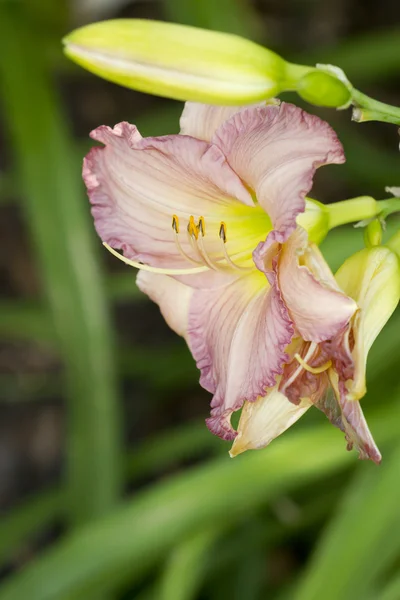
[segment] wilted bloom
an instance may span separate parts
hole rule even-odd
[[[104,242],[123,251],[127,261],[141,269],[137,280],[140,288],[159,304],[165,319],[174,330],[185,338],[201,372],[201,384],[213,394],[211,415],[207,424],[213,432],[226,439],[233,439],[236,434],[230,423],[230,415],[246,401],[254,402],[281,378],[289,360],[288,347],[296,335],[315,345],[331,340],[345,330],[358,306],[324,275],[326,268],[322,266],[319,280],[313,275],[314,264],[308,264],[307,235],[296,223],[305,209],[305,195],[311,187],[315,169],[322,164],[344,162],[342,147],[328,124],[290,104],[248,107],[216,107],[188,103],[185,107],[181,121],[181,135],[143,139],[134,126],[124,122],[113,129],[103,126],[93,132],[91,137],[105,144],[105,148],[94,148],[85,160],[84,177],[92,204],[97,231]]]
[[[398,256],[387,247],[365,248],[345,261],[336,274],[336,284],[317,248],[310,246],[303,253],[304,260],[311,270],[328,285],[337,286],[357,302],[358,309],[344,329],[322,343],[310,343],[299,337],[293,341],[288,351],[291,359],[285,367],[283,375],[267,395],[253,403],[246,403],[243,409],[236,438],[231,453],[235,455],[248,449],[264,447],[301,417],[313,404],[323,411],[335,426],[344,431],[349,449],[354,446],[359,450],[360,458],[369,458],[379,464],[381,457],[369,430],[358,401],[366,394],[366,366],[368,353],[374,341],[397,306],[400,296],[400,265]]]
[[[283,91],[296,90],[304,99],[318,105],[340,107],[348,104],[350,97],[349,90],[338,77],[319,69],[290,63],[272,51],[251,41],[232,34],[217,32],[178,24],[136,19],[119,19],[90,24],[76,30],[64,38],[65,52],[68,57],[95,74],[121,85],[145,92],[178,99],[234,105],[239,103],[248,104],[273,97]]]

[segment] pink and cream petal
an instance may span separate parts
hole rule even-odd
[[[297,330],[306,341],[321,342],[332,338],[345,328],[358,308],[355,301],[341,292],[322,256],[316,246],[307,244],[307,233],[299,226],[283,246],[279,257],[278,270],[278,280],[280,289],[286,305]]]
[[[180,120],[180,133],[191,136],[201,140],[210,141],[218,128],[226,121],[239,112],[249,107],[247,106],[225,106],[213,105],[191,102],[186,102]],[[264,106],[265,102],[254,105],[255,106]]]
[[[161,313],[169,327],[179,335],[187,339],[188,319],[190,302],[193,294],[193,289],[171,277],[166,275],[156,274],[141,270],[138,274],[136,280],[137,285],[142,292],[149,296],[151,300],[159,305]]]
[[[207,421],[207,425],[213,433],[225,439],[234,439],[235,433],[230,422],[231,413],[240,408],[245,400],[254,401],[260,395],[264,395],[266,388],[274,386],[276,382],[276,377],[282,373],[284,363],[288,359],[285,349],[292,339],[293,327],[276,286],[269,287],[264,274],[254,271],[248,275],[228,280],[224,286],[210,290],[195,290],[190,307],[188,336],[190,348],[201,372],[200,384],[213,394],[211,416]]]
[[[377,464],[381,464],[382,456],[373,438],[362,410],[359,402],[343,400],[341,404],[342,414],[342,421],[349,451],[354,447],[359,453],[359,458],[363,460],[369,459]]]
[[[232,168],[254,192],[258,202],[269,215],[273,223],[274,231],[269,234],[266,247],[274,241],[283,243],[295,228],[297,215],[305,210],[305,196],[311,189],[315,170],[320,166],[331,163],[343,163],[345,159],[342,147],[335,133],[327,123],[291,104],[283,103],[279,106],[251,107],[236,114],[222,125],[211,140],[221,148]]]
[[[285,395],[281,393],[275,387],[264,397],[260,397],[254,402],[246,402],[243,407],[239,423],[237,436],[235,439],[230,452],[231,458],[247,450],[264,448],[272,441],[291,426],[312,406],[312,402],[303,398],[297,405],[290,402]]]
[[[328,418],[334,426],[344,432],[347,443],[347,449],[350,450],[354,447],[359,453],[359,459],[370,459],[378,465],[381,461],[381,455],[369,429],[360,405],[359,401],[347,401],[345,398],[345,390],[343,384],[339,379],[337,373],[330,369],[329,376],[333,391],[330,391],[315,404]]]
[[[235,238],[242,249],[238,216],[254,207],[253,200],[244,185],[228,164],[221,150],[203,141],[180,135],[157,138],[142,138],[134,125],[122,123],[112,129],[103,125],[91,133],[93,138],[106,146],[93,148],[84,161],[83,174],[91,202],[96,229],[102,240],[111,246],[123,250],[126,257],[155,266],[179,267],[188,265],[177,249],[172,226],[172,215],[177,215],[180,220],[182,246],[186,252],[196,258],[185,231],[191,215],[198,219],[203,216],[212,241],[209,251],[213,252],[220,249],[218,233],[221,220],[228,221],[231,213],[236,220],[230,229],[231,242],[236,251]]]

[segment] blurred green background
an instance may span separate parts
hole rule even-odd
[[[237,33],[261,42],[295,62],[323,62],[341,65],[357,88],[392,104],[400,104],[400,5],[389,0],[320,2],[316,0],[75,0],[0,0],[0,171],[1,251],[0,376],[1,385],[0,422],[0,600],[266,600],[400,600],[400,313],[394,315],[371,352],[364,410],[384,458],[381,467],[358,461],[356,452],[346,453],[343,435],[331,427],[319,411],[309,411],[297,425],[264,450],[229,459],[227,445],[211,435],[204,425],[210,398],[198,385],[198,374],[184,342],[169,331],[155,306],[136,290],[134,272],[106,254],[95,235],[81,178],[81,160],[89,147],[88,132],[99,125],[127,120],[136,123],[144,136],[177,132],[181,104],[119,88],[79,69],[62,57],[60,38],[71,29],[88,22],[115,17],[159,18]],[[326,167],[317,174],[313,195],[326,203],[364,193],[385,198],[384,185],[400,185],[398,137],[395,126],[351,123],[349,114],[307,108],[329,120],[337,130],[348,157],[345,167]],[[361,231],[345,228],[331,234],[322,247],[333,269],[363,244]],[[400,225],[393,217],[389,229]]]

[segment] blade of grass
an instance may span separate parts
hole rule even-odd
[[[124,462],[124,471],[126,479],[131,483],[145,476],[149,477],[163,470],[167,470],[177,463],[209,454],[214,454],[226,450],[226,445],[218,438],[212,437],[202,421],[185,425],[149,439],[138,445],[126,455]],[[0,566],[9,558],[21,542],[29,538],[58,519],[65,520],[68,508],[68,492],[62,487],[52,489],[35,495],[3,516],[0,522]]]
[[[183,460],[193,459],[205,454],[226,452],[226,444],[222,441],[209,433],[202,422],[188,424],[147,440],[137,446],[125,457],[125,472],[128,482],[136,481],[144,476],[149,477],[162,470],[167,470],[173,465]],[[16,547],[20,541],[43,528],[49,523],[59,518],[63,518],[67,511],[68,495],[62,490],[57,489],[38,494],[16,509],[8,514],[2,519],[0,530],[5,532],[0,538],[0,558],[8,556],[8,547]],[[390,406],[383,412],[375,413],[371,419],[373,428],[379,427],[378,435],[382,435],[385,430],[387,420],[393,418]],[[63,499],[59,504],[58,498]],[[378,371],[375,376],[380,376]],[[313,514],[318,511],[312,510]]]
[[[76,533],[63,540],[55,547],[5,583],[0,591],[0,600],[17,600],[27,597],[31,600],[59,600],[81,592],[93,585],[112,580],[114,574],[129,568],[132,580],[137,580],[141,573],[195,529],[230,522],[274,497],[299,485],[310,484],[322,474],[327,476],[351,464],[353,455],[343,450],[343,445],[338,443],[337,433],[330,425],[295,432],[279,439],[265,451],[254,452],[232,461],[223,458],[153,486],[150,490],[138,493],[134,500],[117,509],[114,513],[83,527]],[[370,419],[379,443],[397,437],[397,423],[400,407],[397,412],[380,410],[378,421]]]
[[[375,599],[382,600],[398,600],[400,597],[400,574],[399,574],[392,579],[381,592],[375,591],[373,595],[371,595],[371,600]]]
[[[13,338],[39,341],[56,342],[56,333],[53,322],[48,310],[37,303],[18,300],[19,301],[9,301],[5,300],[0,303],[0,331],[1,335],[7,338]]]
[[[4,564],[5,561],[10,558],[21,543],[31,536],[37,533],[42,528],[45,523],[47,527],[58,518],[61,514],[65,512],[65,500],[63,491],[56,489],[52,489],[29,499],[21,505],[16,507],[6,518],[2,519],[1,527],[0,550],[0,564]]]
[[[216,540],[221,533],[220,528],[206,528],[200,531],[191,535],[189,539],[182,541],[180,545],[172,551],[168,559],[160,581],[157,596],[160,600],[191,600],[196,597],[204,575],[209,557]]]
[[[45,306],[41,306],[38,302],[18,300],[16,301],[4,300],[0,302],[0,334],[8,337],[12,337],[42,341],[57,341],[57,335],[51,315]],[[148,301],[147,297],[138,289],[135,283],[135,273],[129,272],[115,274],[108,277],[105,291],[109,300],[113,302],[122,302],[127,300],[137,303]]]
[[[400,546],[400,517],[398,508],[400,504],[400,487],[397,483],[400,465],[400,447],[389,457],[378,471],[365,466],[357,475],[347,493],[342,506],[316,550],[315,554],[309,565],[303,580],[294,596],[294,600],[316,600],[322,597],[326,600],[352,600],[356,598],[366,598],[376,577],[384,566],[396,555]],[[333,568],[337,575],[332,577]]]
[[[121,463],[120,457],[119,422],[110,328],[105,299],[94,254],[89,215],[80,180],[80,170],[64,118],[52,89],[41,50],[41,41],[26,24],[23,3],[1,2],[0,7],[0,66],[2,93],[5,121],[8,125],[20,177],[24,190],[27,223],[30,227],[39,264],[66,368],[68,399],[68,456],[69,504],[72,522],[77,523],[104,513],[118,498],[120,486],[119,467]]]

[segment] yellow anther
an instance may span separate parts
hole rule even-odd
[[[221,240],[225,243],[227,242],[227,232],[226,234],[227,229],[226,224],[223,222],[221,222],[219,232],[219,236]]]
[[[197,227],[198,231],[201,233],[202,237],[204,237],[206,232],[205,225],[205,221],[203,216],[200,216]]]
[[[196,240],[198,239],[199,231],[199,230],[195,223],[194,218],[195,217],[191,216],[190,217],[187,229],[190,236],[193,236]]]
[[[294,356],[294,357],[305,370],[313,374],[319,374],[325,371],[331,367],[332,366],[332,362],[333,361],[329,360],[321,366],[317,367],[312,367],[308,365],[298,353],[297,352]]]
[[[172,226],[173,230],[177,233],[179,233],[179,220],[178,216],[174,214],[172,217]]]

